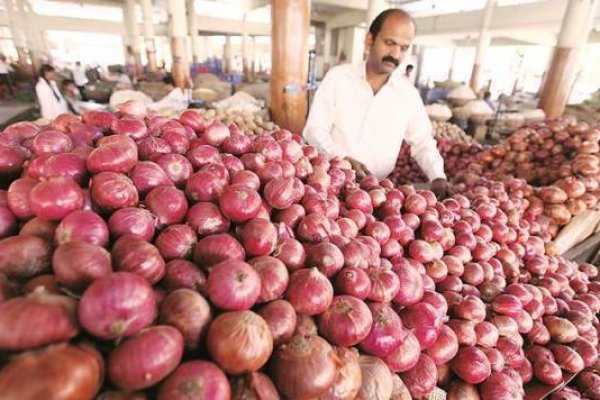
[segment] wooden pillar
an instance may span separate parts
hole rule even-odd
[[[369,27],[372,22],[380,13],[389,8],[391,8],[389,3],[385,0],[369,0],[368,5],[366,17],[366,26],[368,31]]]
[[[495,6],[496,0],[487,0],[479,36],[478,41],[475,60],[472,71],[470,82],[470,87],[477,93],[480,89],[481,82],[480,81],[480,76],[483,69],[483,65],[485,58],[485,53],[491,41],[491,38],[488,31],[491,21],[493,10]]]
[[[189,80],[189,71],[186,53],[186,39],[188,32],[186,17],[186,8],[185,0],[167,0],[167,5],[169,16],[169,32],[172,56],[173,58],[171,72],[177,86],[181,88],[186,88]]]
[[[306,84],[308,77],[308,45],[310,10],[310,2],[305,0],[271,0],[272,34],[272,68],[270,89],[271,95],[271,112],[274,122],[282,127],[298,133],[302,131],[305,124],[307,113],[307,91],[296,89]]]
[[[138,39],[139,35],[139,28],[136,17],[135,8],[136,0],[125,0],[123,7],[123,13],[126,30],[126,38],[125,42],[126,46],[126,63],[132,66],[134,76],[138,76],[140,74],[141,70],[140,51]]]
[[[590,33],[593,19],[598,9],[599,2],[595,0],[569,0],[558,39],[550,66],[545,77],[544,85],[540,96],[539,107],[543,109],[548,117],[552,118],[561,116],[567,103],[571,89],[576,77],[580,54]]]
[[[152,17],[153,17],[153,13],[152,0],[141,0],[141,4],[143,16],[143,29],[146,52],[148,63],[148,68],[151,72],[155,72],[157,69],[156,54],[155,35]]]
[[[227,33],[226,38],[226,39],[223,50],[223,65],[225,74],[230,74],[232,71],[232,53],[231,36]]]
[[[7,19],[14,45],[16,49],[19,63],[23,69],[28,73],[37,74],[33,62],[29,69],[29,59],[26,39],[25,24],[18,0],[4,0],[5,8],[7,15]]]
[[[247,13],[244,13],[243,21],[242,34],[242,64],[243,74],[246,81],[250,81],[251,74],[250,59],[251,58],[250,51],[250,36],[248,35],[247,20]]]
[[[196,16],[194,8],[194,0],[187,0],[187,17],[189,30],[189,34],[191,42],[192,54],[194,64],[198,63],[202,61],[201,54],[201,45],[196,20]]]

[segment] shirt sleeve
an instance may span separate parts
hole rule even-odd
[[[330,72],[324,78],[321,82],[315,94],[303,133],[305,140],[310,144],[317,147],[321,151],[330,156],[334,156],[345,157],[333,139],[331,133],[335,117],[335,75]]]
[[[437,143],[433,136],[433,129],[422,101],[416,91],[413,91],[414,95],[413,101],[415,105],[413,115],[409,123],[406,135],[406,139],[411,148],[411,155],[424,172],[430,181],[440,178],[446,179],[444,168],[444,162],[437,148]]]
[[[54,109],[56,101],[49,87],[40,83],[36,84],[36,93],[40,107],[40,111],[43,118],[48,119],[52,119],[54,116]]]

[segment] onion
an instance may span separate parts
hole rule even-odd
[[[168,326],[155,326],[143,330],[121,343],[109,354],[107,366],[108,376],[113,383],[125,390],[137,390],[147,388],[159,382],[172,372],[181,361],[184,346],[182,334],[175,328]]]
[[[437,369],[433,360],[422,352],[416,365],[410,370],[399,375],[406,385],[410,393],[413,398],[420,398],[426,396],[435,389],[437,381]]]
[[[256,216],[262,203],[259,194],[254,190],[239,184],[234,184],[225,189],[219,198],[219,204],[221,211],[226,218],[237,223],[244,222],[253,218]]]
[[[159,186],[169,185],[173,184],[162,168],[156,163],[149,161],[143,161],[137,163],[130,173],[130,177],[138,191],[142,196],[146,195],[151,190]]]
[[[156,158],[156,162],[162,169],[169,180],[178,187],[184,187],[186,182],[191,176],[193,173],[193,168],[189,160],[179,154],[165,154]]]
[[[229,221],[225,219],[218,207],[215,204],[207,202],[198,202],[189,209],[187,216],[187,222],[196,233],[201,236],[209,235],[219,233],[223,233],[227,231],[229,227]]]
[[[65,244],[74,241],[83,241],[90,244],[100,246],[105,246],[108,244],[109,236],[108,226],[99,215],[91,211],[76,210],[67,215],[56,228],[55,233],[55,242],[59,245]]]
[[[491,365],[485,354],[481,350],[476,347],[467,346],[469,347],[461,347],[451,363],[451,367],[454,373],[467,383],[476,384],[483,382],[491,375]]]
[[[295,311],[291,304],[285,300],[278,299],[268,303],[259,309],[258,313],[267,323],[272,333],[274,344],[277,346],[289,341],[294,334],[297,323],[297,316]]]
[[[316,398],[327,393],[336,380],[337,372],[337,358],[333,349],[323,338],[311,335],[307,336],[295,335],[290,342],[279,347],[273,356],[272,367],[274,382],[281,393],[289,398]]]
[[[72,150],[73,146],[71,139],[64,133],[54,130],[47,130],[41,132],[34,137],[31,148],[34,154],[38,156],[46,154],[62,153],[66,153]]]
[[[478,298],[472,295],[468,295],[463,298],[459,303],[454,306],[453,310],[455,317],[461,318],[472,321],[476,323],[482,322],[485,318],[486,314],[485,304]]]
[[[393,270],[398,277],[401,290],[398,292],[393,301],[402,306],[408,306],[419,302],[423,296],[424,290],[423,282],[419,273],[418,270],[408,263],[394,264]]]
[[[286,299],[292,304],[297,313],[308,315],[315,315],[323,313],[331,305],[333,298],[333,288],[326,276],[319,272],[317,268],[312,268],[308,269],[301,269],[296,271],[291,274],[289,284],[285,294]]]
[[[150,241],[154,236],[156,221],[155,217],[147,210],[134,207],[126,207],[115,211],[108,220],[108,226],[111,236],[116,239],[122,236],[129,234],[137,235],[147,241]]]
[[[137,190],[131,180],[124,175],[111,172],[101,172],[93,177],[91,181],[91,195],[95,205],[104,210],[108,211],[112,211],[123,208],[130,207],[134,207],[138,205],[139,197]]]
[[[226,182],[221,179],[213,172],[206,170],[200,170],[192,175],[187,181],[185,187],[185,192],[187,196],[192,202],[205,201],[216,201],[225,189]]]
[[[205,292],[206,280],[205,274],[193,263],[189,261],[181,259],[173,259],[166,264],[165,268],[166,272],[161,282],[162,286],[169,291],[171,291],[182,288],[186,288],[203,293]]]
[[[579,390],[581,390],[583,395],[592,398],[598,398],[600,395],[600,376],[593,372],[589,371],[584,371],[576,377],[575,383]]]
[[[226,260],[213,266],[209,275],[207,283],[207,293],[212,303],[223,310],[243,310],[251,308],[256,302],[259,296],[261,289],[261,279],[259,273],[250,265],[242,261],[236,260]]]
[[[198,400],[223,399],[227,399],[231,398],[231,389],[226,376],[218,366],[211,362],[198,360],[200,361],[189,361],[178,366],[175,370],[161,385],[157,397],[158,400],[184,400],[192,397]]]
[[[442,319],[437,313],[433,306],[425,302],[421,302],[407,307],[401,311],[400,315],[405,326],[412,329],[419,342],[422,350],[425,350],[431,346],[436,340],[441,328],[442,323]]]
[[[522,348],[521,343],[517,342],[515,338],[520,336],[509,337],[505,336],[501,336],[498,341],[497,348],[503,355],[507,364],[514,368],[514,367],[522,364],[525,359]]]
[[[69,289],[78,292],[84,290],[89,284],[95,280],[108,275],[112,272],[110,253],[100,246],[81,241],[72,241],[59,246],[53,254],[52,265],[57,281]]]
[[[376,357],[360,355],[359,360],[360,368],[362,376],[362,383],[356,400],[381,399],[390,399],[393,391],[392,375],[386,364]]]
[[[493,371],[502,371],[505,366],[505,361],[503,356],[501,352],[495,348],[486,347],[482,347],[481,350],[483,351],[490,362],[492,372]]]
[[[220,163],[220,155],[217,149],[213,146],[204,144],[194,147],[190,142],[190,150],[185,154],[186,158],[190,161],[192,165],[196,170],[202,167],[207,164],[212,163]]]
[[[13,359],[0,370],[0,393],[7,399],[46,399],[50,393],[53,399],[93,399],[102,386],[104,365],[101,356],[92,348],[83,345],[77,346],[62,343],[50,346],[34,352],[27,352]]]
[[[26,155],[15,146],[7,146],[0,144],[0,178],[5,179],[10,179],[18,176],[26,159]]]
[[[272,253],[277,242],[277,231],[274,225],[270,221],[260,218],[256,218],[248,221],[239,229],[238,234],[246,252],[250,256],[262,256]]]
[[[437,366],[448,363],[454,358],[458,351],[459,345],[457,337],[453,330],[448,325],[443,325],[437,338],[433,345],[426,350],[427,355],[434,361]]]
[[[190,258],[192,254],[197,241],[196,235],[193,229],[187,225],[175,225],[171,225],[161,232],[154,243],[165,260],[170,260],[176,258]]]
[[[556,362],[561,368],[567,372],[574,374],[581,372],[585,368],[583,357],[574,350],[564,345],[554,345],[551,349]]]
[[[135,166],[138,160],[138,148],[134,142],[130,138],[121,135],[117,136],[111,136],[111,141],[109,142],[106,137],[102,139],[98,142],[99,146],[91,151],[86,161],[86,167],[90,173],[95,174],[102,172],[127,173]],[[140,146],[140,158],[143,158],[144,152]]]
[[[452,382],[448,390],[447,396],[447,400],[481,400],[477,387],[471,384],[458,380]]]
[[[245,256],[245,251],[241,244],[229,234],[215,234],[201,239],[196,245],[194,250],[193,259],[195,263],[206,271],[210,271],[211,267],[216,264],[226,260],[244,260]]]
[[[402,343],[393,351],[383,359],[391,370],[396,373],[410,370],[417,364],[421,350],[418,340],[411,331],[407,331]]]
[[[579,335],[576,326],[566,319],[552,316],[544,317],[544,323],[548,329],[553,340],[557,341],[559,343],[570,343],[576,340]]]
[[[539,360],[533,364],[533,369],[535,377],[541,382],[551,386],[555,386],[562,382],[563,378],[561,370],[559,366],[555,362],[548,360]]]
[[[277,258],[285,264],[289,271],[294,271],[304,266],[306,256],[304,248],[300,242],[292,238],[282,238],[279,242],[272,254],[273,256]]]
[[[409,251],[410,257],[421,263],[428,263],[434,260],[435,257],[431,246],[428,242],[418,239],[411,242],[409,246]]]
[[[182,333],[184,339],[185,347],[191,350],[196,350],[203,341],[212,318],[210,306],[206,300],[201,295],[194,291],[189,289],[178,289],[168,294],[161,303],[159,317],[161,323],[175,327]]]
[[[24,235],[20,236],[12,236],[0,240],[0,272],[10,279],[17,279],[26,280],[43,273],[50,267],[50,261],[51,253],[49,245],[44,239],[35,236]]]
[[[337,274],[335,282],[335,288],[337,292],[355,297],[364,301],[371,294],[372,284],[368,274],[364,270],[352,267],[345,267]]]
[[[307,246],[307,261],[308,265],[318,268],[322,273],[328,277],[331,277],[341,270],[344,264],[344,259],[342,251],[337,247],[330,243],[322,243],[312,246]]]
[[[76,336],[79,330],[75,320],[75,311],[76,303],[69,297],[50,294],[41,288],[25,297],[15,297],[0,304],[0,349],[14,351],[21,351],[62,341],[66,341]],[[52,321],[52,324],[47,324],[47,321]]]
[[[37,185],[38,181],[34,179],[25,177],[14,180],[10,185],[7,194],[7,205],[11,212],[18,218],[22,220],[26,220],[35,216],[31,208],[30,195],[31,190]]]
[[[368,273],[372,283],[372,289],[371,293],[368,297],[369,300],[373,301],[386,303],[392,301],[398,294],[400,290],[400,281],[397,275],[392,271],[385,268],[372,268]]]
[[[98,338],[108,340],[132,335],[152,323],[156,314],[155,298],[152,289],[145,279],[135,274],[124,272],[118,272],[96,280],[86,289],[80,300],[78,310],[78,320],[85,330]]]
[[[387,305],[379,303],[371,303],[369,306],[372,316],[372,327],[370,325],[368,334],[360,344],[361,349],[370,354],[380,357],[385,357],[394,351],[402,342],[406,334],[403,328],[402,322],[392,308]]]
[[[165,272],[165,262],[157,248],[140,237],[132,234],[128,234],[120,237],[115,243],[112,249],[112,256],[114,261],[115,269],[119,271],[132,272],[144,277],[150,284],[155,284],[162,278]]]
[[[30,191],[30,205],[32,211],[37,217],[48,220],[61,220],[71,212],[83,208],[83,193],[80,187],[72,179],[65,177],[54,177],[39,183]]]
[[[576,352],[581,356],[584,362],[585,367],[589,367],[595,364],[598,360],[598,350],[587,340],[583,338],[579,338],[574,342],[571,345]]]
[[[260,292],[257,301],[261,303],[268,302],[279,298],[282,296],[288,285],[289,279],[289,274],[283,262],[273,257],[267,256],[263,256],[249,260],[248,263],[255,267],[260,277]]]
[[[208,123],[202,114],[196,110],[191,109],[183,111],[179,117],[179,121],[184,125],[189,127],[196,132],[202,132],[207,128]]]
[[[343,347],[335,347],[334,351],[338,359],[341,366],[338,371],[334,384],[329,389],[326,394],[320,396],[319,400],[335,400],[352,399],[356,398],[362,386],[363,374],[360,367],[364,364],[359,364],[359,357],[358,352],[354,349],[350,349]]]
[[[235,311],[222,313],[210,325],[207,338],[207,348],[213,360],[228,374],[239,374],[257,371],[267,362],[273,350],[273,338],[268,325],[260,316],[251,311]]]
[[[304,187],[298,178],[279,178],[268,181],[264,188],[264,195],[265,199],[273,208],[283,210],[289,207],[294,203],[298,202],[304,195]]]
[[[482,399],[487,400],[487,399],[502,400],[510,400],[524,398],[524,392],[521,384],[520,385],[505,372],[493,372],[487,380],[479,386]]]
[[[477,344],[477,335],[475,329],[475,325],[472,321],[457,319],[452,319],[447,322],[447,325],[455,332],[459,344],[465,346],[473,346]]]

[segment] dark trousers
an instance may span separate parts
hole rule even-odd
[[[0,85],[6,85],[8,88],[9,93],[12,97],[13,95],[13,89],[11,80],[9,74],[5,73],[6,74],[0,74]]]
[[[84,92],[85,90],[85,86],[77,86],[78,89],[80,93],[82,101],[83,100],[85,100],[85,96]]]

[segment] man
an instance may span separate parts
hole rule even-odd
[[[79,105],[81,101],[81,94],[79,89],[74,81],[69,79],[64,79],[61,84],[63,97],[65,98],[69,111],[75,115],[79,115],[81,110]]]
[[[431,125],[418,92],[397,68],[405,57],[415,35],[415,23],[408,13],[398,9],[391,9],[385,11],[375,18],[365,39],[365,47],[369,54],[366,62],[338,66],[331,69],[320,84],[315,96],[304,132],[305,139],[329,155],[343,157],[349,161],[359,174],[367,174],[371,172],[380,179],[386,178],[393,170],[404,138],[411,146],[411,154],[426,174],[431,183],[431,189],[440,197],[447,195],[448,185],[443,166],[443,160],[436,147]]]
[[[69,112],[68,105],[65,99],[59,89],[56,83],[57,75],[54,68],[50,65],[44,63],[40,68],[38,81],[35,88],[42,118],[49,120],[52,120],[61,114]]]
[[[80,93],[82,98],[84,98],[84,92],[85,86],[88,82],[88,77],[87,79],[85,68],[82,66],[80,61],[77,61],[74,68],[73,73],[73,80],[78,89]]]
[[[406,66],[405,71],[405,77],[410,80],[412,72],[414,68],[415,67],[411,64],[410,64]]]
[[[0,85],[6,85],[8,89],[11,98],[14,94],[10,74],[14,71],[11,65],[7,61],[5,54],[0,54]]]

